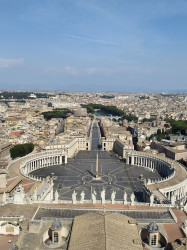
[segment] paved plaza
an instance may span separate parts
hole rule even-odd
[[[95,190],[97,194],[97,200],[101,199],[100,195],[102,190],[105,189],[106,191],[106,199],[109,200],[111,199],[111,193],[116,190],[116,200],[123,200],[124,189],[127,193],[128,201],[130,201],[130,194],[134,192],[137,201],[141,202],[142,200],[143,180],[139,179],[142,174],[144,179],[159,179],[160,175],[156,172],[150,171],[142,167],[132,166],[127,164],[119,159],[113,152],[109,152],[98,150],[99,138],[99,130],[96,124],[93,128],[92,137],[92,146],[91,151],[79,151],[77,155],[72,159],[68,159],[68,163],[60,166],[53,166],[36,170],[32,174],[39,177],[44,177],[49,176],[53,177],[54,181],[54,190],[58,190],[60,200],[71,200],[73,191],[75,190],[77,194],[77,199],[80,200],[80,194],[83,190],[85,193],[85,199],[90,201],[91,197],[91,193]],[[98,162],[99,174],[100,180],[95,180],[96,166],[96,156],[98,153]]]

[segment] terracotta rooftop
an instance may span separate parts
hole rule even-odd
[[[90,213],[74,217],[74,220],[71,237],[69,245],[69,250],[75,250],[79,249],[84,250],[104,250],[102,249],[110,250],[114,250],[118,249],[123,250],[135,250],[143,249],[136,225],[136,221],[131,218],[127,216],[116,213],[106,213],[99,212],[95,213]]]

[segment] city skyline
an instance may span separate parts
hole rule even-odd
[[[99,1],[95,0],[91,1],[78,0],[74,1],[19,1],[6,1],[2,0],[0,12],[1,20],[0,29],[1,35],[0,46],[1,50],[0,57],[0,89],[50,90],[71,91],[164,91],[186,91],[186,78],[187,74],[185,69],[186,59],[186,33],[187,5],[186,1],[141,1]]]
[[[135,93],[68,92],[56,92],[0,91],[0,217],[0,249],[6,250],[63,249],[73,250],[132,249],[147,249],[153,246],[159,249],[185,249],[187,233],[187,93],[172,94],[154,93]],[[105,222],[108,217],[111,226]],[[111,236],[111,241],[107,238],[107,234]]]

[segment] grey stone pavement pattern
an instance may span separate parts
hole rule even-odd
[[[57,188],[60,200],[72,200],[72,194],[74,190],[77,192],[77,200],[80,200],[80,194],[83,190],[85,193],[85,199],[90,201],[91,197],[91,192],[96,191],[97,195],[96,194],[97,200],[100,200],[100,194],[104,187],[106,191],[106,199],[110,201],[112,191],[116,191],[116,200],[122,200],[124,190],[126,191],[129,202],[130,200],[130,195],[133,191],[135,195],[135,200],[140,202],[142,201],[143,181],[140,180],[140,174],[143,174],[144,178],[155,179],[159,179],[160,175],[156,172],[152,172],[142,167],[132,166],[127,164],[116,156],[114,152],[102,151],[98,149],[99,139],[99,131],[96,125],[93,127],[92,138],[92,144],[91,151],[79,151],[77,155],[73,159],[68,159],[68,163],[58,166],[52,166],[40,169],[31,173],[34,175],[40,177],[53,176],[54,180],[54,192]],[[99,175],[101,178],[101,180],[94,180],[96,165],[96,155],[98,152],[99,170]]]

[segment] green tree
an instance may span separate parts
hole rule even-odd
[[[185,159],[182,158],[178,160],[177,161],[187,167],[187,162],[183,160]]]
[[[147,119],[149,118],[145,118],[141,121],[144,123],[145,122],[152,122],[157,119],[155,118],[151,118]]]
[[[159,128],[157,131],[157,135],[160,135],[161,134],[161,130]]]
[[[165,124],[164,125],[165,128],[169,128],[171,126],[167,123]]]
[[[42,112],[42,114],[44,117],[44,119],[49,120],[53,118],[62,118],[64,119],[68,117],[70,113],[71,114],[72,112],[68,109],[55,109],[52,111],[46,112]]]
[[[90,113],[94,114],[94,112],[95,112],[93,107],[88,105],[86,108],[87,108],[87,112]]]
[[[23,144],[18,144],[14,146],[14,147],[10,149],[10,154],[12,159],[14,159],[18,157],[22,157],[32,152],[34,148],[34,144],[32,143],[27,143]]]
[[[117,106],[105,106],[101,104],[95,104],[91,103],[87,105],[82,104],[81,106],[87,108],[87,111],[88,113],[92,113],[96,112],[93,110],[98,109],[102,112],[102,113],[107,115],[122,116],[124,115],[124,112],[116,107]]]
[[[180,120],[174,121],[176,120],[167,119],[167,122],[170,123],[171,127],[171,131],[169,131],[173,134],[178,134],[187,135],[187,120]]]

